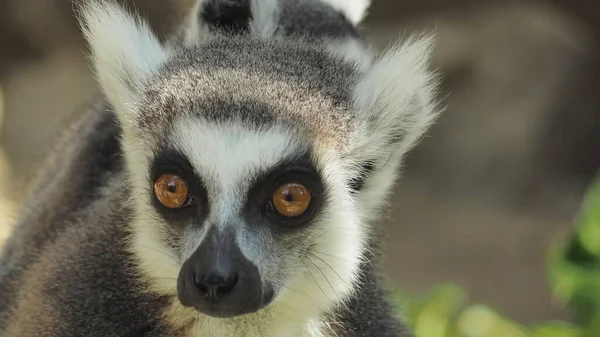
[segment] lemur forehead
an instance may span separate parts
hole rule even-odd
[[[343,148],[353,128],[354,114],[351,94],[356,78],[355,69],[317,48],[278,41],[229,39],[212,41],[195,49],[186,51],[169,62],[158,77],[151,82],[146,92],[142,125],[147,125],[153,130],[158,125],[169,124],[176,117],[200,117],[209,121],[240,120],[259,127],[269,124],[280,123],[305,131],[330,145]]]

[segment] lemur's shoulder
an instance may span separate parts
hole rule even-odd
[[[147,294],[142,290],[147,286],[137,279],[134,262],[124,243],[128,235],[127,223],[130,212],[120,202],[118,187],[123,182],[115,178],[107,186],[114,196],[108,195],[91,202],[85,209],[72,215],[64,228],[37,249],[37,254],[27,255],[27,264],[14,266],[0,285],[2,305],[10,307],[0,309],[0,336],[139,336],[145,333],[155,332],[147,336],[163,336],[168,327],[163,326],[160,316],[161,311],[168,303],[168,299]],[[24,223],[23,225],[36,225],[36,223]]]
[[[15,233],[7,244],[2,255],[2,264],[9,267],[16,261],[10,261],[23,254],[14,252],[17,247],[23,247],[25,242],[32,243],[34,247],[42,246],[45,242],[54,239],[53,233],[58,233],[63,230],[71,216],[97,198],[99,189],[105,184],[111,174],[122,169],[122,162],[120,155],[119,128],[109,105],[102,98],[98,98],[83,109],[72,115],[63,125],[55,144],[37,169],[32,180],[27,187],[30,198],[26,200],[16,226]]]
[[[0,284],[0,336],[164,336],[169,328],[162,323],[160,313],[170,300],[147,294],[143,291],[147,286],[137,279],[134,261],[126,246],[130,230],[128,226],[130,211],[126,203],[128,191],[122,162],[119,137],[120,131],[110,107],[100,98],[83,111],[79,111],[66,126],[62,136],[40,170],[13,235],[7,244],[2,258],[5,274]],[[169,330],[169,336],[178,336],[175,332]]]

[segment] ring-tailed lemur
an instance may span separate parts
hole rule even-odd
[[[87,0],[80,11],[83,31],[91,48],[96,74],[106,98],[75,121],[46,164],[0,261],[8,271],[0,283],[0,336],[38,336],[409,336],[397,315],[388,303],[376,270],[378,241],[374,224],[393,183],[403,155],[415,144],[436,116],[433,75],[427,70],[431,43],[428,38],[416,38],[393,47],[379,57],[373,57],[357,30],[369,1],[299,0],[199,1],[178,37],[163,46],[145,22],[112,1]]]

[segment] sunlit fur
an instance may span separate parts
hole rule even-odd
[[[212,205],[210,217],[235,217],[250,177],[267,170],[282,159],[311,147],[313,161],[321,173],[328,195],[327,207],[311,226],[301,251],[276,251],[274,243],[257,241],[238,232],[238,243],[247,259],[257,264],[263,277],[267,277],[279,287],[276,298],[272,304],[256,313],[229,319],[209,318],[183,307],[175,300],[165,314],[172,325],[189,325],[190,336],[326,336],[335,323],[326,319],[326,314],[336,307],[344,305],[346,298],[361,290],[357,277],[362,260],[370,248],[368,242],[375,222],[396,177],[402,156],[418,141],[438,112],[434,102],[435,81],[427,68],[432,42],[429,38],[415,38],[391,47],[378,58],[360,41],[345,37],[323,39],[310,47],[330,54],[333,62],[350,63],[356,73],[352,82],[339,85],[353,85],[350,106],[352,117],[345,132],[332,131],[334,124],[321,125],[319,130],[306,125],[274,124],[257,129],[239,121],[217,122],[189,115],[175,116],[166,136],[170,145],[187,155],[196,171],[206,182]],[[190,28],[184,40],[187,45],[163,47],[144,22],[111,1],[89,1],[82,13],[83,27],[92,51],[92,59],[99,82],[113,106],[123,128],[122,141],[131,190],[131,198],[128,203],[134,210],[133,235],[130,246],[139,264],[139,277],[151,284],[147,291],[175,296],[177,292],[176,280],[182,263],[200,243],[211,222],[201,229],[186,232],[186,238],[177,251],[170,248],[167,226],[150,204],[149,166],[158,140],[144,131],[139,122],[145,107],[144,93],[161,73],[164,66],[188,48],[199,48],[218,37],[193,35],[194,28]],[[284,39],[276,33],[278,2],[274,0],[254,0],[251,7],[255,14],[250,26],[251,39]],[[342,11],[354,25],[361,21],[369,1],[323,1]],[[281,103],[266,90],[262,98],[271,100],[297,118],[304,116],[301,111],[306,105],[294,101]],[[365,178],[364,188],[357,192],[352,191],[347,182],[360,176],[363,163],[373,163],[373,170]],[[322,115],[335,108],[324,98],[299,94],[294,97],[302,97],[325,108]],[[246,89],[241,89],[239,95],[254,95],[251,81]],[[198,15],[188,18],[192,27],[201,27],[203,23],[193,21]],[[242,83],[250,77],[240,75],[236,83]],[[197,76],[183,69],[181,76]],[[264,86],[274,83],[266,77]],[[290,90],[301,90],[290,85]]]
[[[324,2],[330,4],[334,8],[340,11],[354,24],[359,24],[363,20],[366,15],[371,2],[371,0],[321,0]]]

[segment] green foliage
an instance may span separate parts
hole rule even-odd
[[[481,304],[469,303],[467,293],[459,287],[452,285],[443,285],[436,288],[424,297],[415,298],[402,293],[396,293],[394,299],[405,315],[409,325],[413,327],[416,337],[600,337],[600,176],[587,196],[580,214],[577,219],[575,232],[567,238],[560,238],[550,247],[548,257],[548,272],[554,298],[570,307],[574,323],[560,322],[550,322],[528,326],[524,326],[502,315],[491,308]]]
[[[580,214],[577,219],[577,226],[576,231],[567,242],[558,241],[551,247],[549,258],[549,271],[551,284],[553,288],[555,297],[569,305],[573,314],[574,321],[585,326],[592,325],[600,320],[600,179],[598,179],[591,189],[585,200]]]
[[[591,334],[586,334],[586,330],[570,324],[561,322],[552,322],[529,327],[525,327],[501,315],[489,307],[479,304],[469,304],[466,294],[461,288],[451,285],[443,285],[436,288],[425,297],[421,298],[409,298],[405,296],[397,295],[395,299],[407,318],[407,323],[412,327],[416,337],[585,337],[598,336]]]

